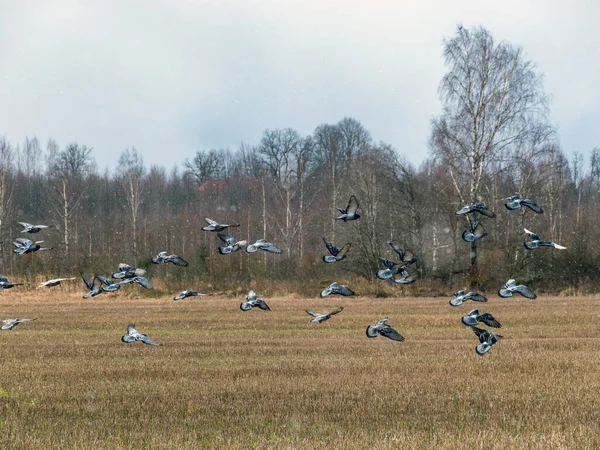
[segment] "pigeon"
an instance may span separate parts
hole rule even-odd
[[[475,220],[471,223],[470,230],[465,230],[462,235],[462,239],[467,242],[472,242],[476,240],[480,239],[488,235],[488,234],[484,229],[482,224],[479,221]]]
[[[23,222],[18,222],[23,228],[22,233],[37,233],[43,229],[44,229],[48,228],[53,226],[51,224],[50,226],[44,225],[34,225],[29,223]]]
[[[498,292],[499,296],[503,298],[508,298],[513,296],[513,293],[517,293],[526,298],[531,299],[535,299],[537,298],[536,294],[524,285],[517,285],[515,279],[509,279],[504,285]]]
[[[535,202],[529,199],[521,199],[519,195],[515,195],[505,199],[509,201],[508,203],[505,203],[505,207],[509,210],[514,210],[519,209],[523,206],[527,207],[534,212],[540,214],[544,213],[543,209]]]
[[[188,297],[195,296],[204,296],[207,294],[203,294],[192,290],[184,290],[178,294],[173,298],[174,302]]]
[[[477,327],[472,327],[472,329],[479,339],[480,343],[476,348],[476,353],[482,356],[490,350],[493,345],[503,338],[503,336],[497,334]]]
[[[144,269],[134,268],[129,265],[125,263],[119,263],[119,271],[112,274],[112,278],[118,279],[133,278],[137,276],[144,276],[146,272]]]
[[[483,323],[488,326],[495,328],[500,328],[503,326],[489,313],[482,313],[481,315],[477,309],[471,311],[465,316],[461,317],[461,322],[466,326],[472,327],[476,326],[479,322]]]
[[[217,235],[219,238],[225,245],[224,247],[219,247],[218,250],[221,255],[225,255],[233,253],[238,251],[243,248],[245,249],[247,246],[247,241],[245,240],[240,241],[236,241],[235,237],[222,233],[218,233]]]
[[[0,330],[11,330],[20,324],[24,322],[28,322],[36,320],[37,319],[16,318],[18,319],[4,319],[0,321],[5,324],[4,325],[0,327]]]
[[[96,274],[95,279],[97,279],[102,285],[101,290],[106,293],[110,292],[114,292],[120,289],[121,285],[121,283],[117,283],[110,279]]]
[[[51,279],[47,281],[40,283],[40,287],[39,285],[38,288],[45,287],[54,287],[60,285],[62,281],[71,281],[77,279],[74,277],[70,278],[61,278]]]
[[[137,331],[134,324],[129,324],[127,330],[127,335],[121,337],[122,342],[129,344],[136,341],[140,341],[145,344],[158,346],[159,344],[150,339],[148,336]]]
[[[28,239],[21,238],[17,238],[13,240],[13,244],[16,248],[12,251],[18,256],[20,256],[24,254],[39,251],[45,251],[52,250],[52,248],[46,248],[38,245],[45,241],[38,241],[34,242]]]
[[[449,304],[454,307],[461,306],[465,301],[470,300],[478,302],[487,302],[487,298],[475,292],[471,292],[465,293],[464,289],[454,293],[455,298],[449,301]]]
[[[320,297],[322,298],[326,297],[331,294],[338,294],[344,296],[352,296],[356,293],[344,285],[340,285],[336,282],[333,282],[332,284],[320,293]]]
[[[482,203],[475,203],[473,204],[467,205],[455,213],[457,215],[462,215],[470,213],[479,213],[486,216],[491,218],[495,218],[496,214],[488,208]]]
[[[405,249],[396,244],[392,242],[387,242],[391,247],[399,256],[401,262],[405,265],[413,264],[417,261],[413,254],[412,250]]]
[[[403,268],[399,271],[400,277],[401,278],[393,278],[393,281],[398,284],[410,284],[415,282],[417,280],[413,277],[410,277],[408,271]]]
[[[367,337],[371,338],[375,338],[379,334],[390,339],[400,342],[404,341],[404,337],[397,332],[396,330],[386,323],[388,320],[387,316],[385,318],[378,320],[375,325],[369,325],[366,330]]]
[[[335,218],[335,220],[342,220],[345,222],[359,219],[361,216],[357,212],[358,207],[359,209],[359,204],[355,196],[352,195],[349,200],[348,204],[345,209],[338,208],[341,215]]]
[[[201,229],[204,231],[216,231],[218,232],[223,231],[230,227],[238,227],[241,225],[236,223],[232,224],[222,224],[215,221],[209,218],[205,218],[205,221],[209,224]]]
[[[181,257],[177,255],[167,255],[167,251],[161,251],[156,257],[151,259],[151,263],[158,264],[171,263],[178,266],[186,267],[190,264]]]
[[[405,270],[406,265],[400,265],[396,262],[392,260],[385,258],[379,257],[379,259],[386,267],[386,269],[381,269],[376,272],[376,278],[381,280],[385,280],[389,279]]]
[[[543,246],[550,247],[554,247],[555,249],[564,250],[567,248],[550,241],[541,240],[538,235],[532,232],[525,228],[524,230],[529,236],[532,240],[523,244],[527,250],[532,250]]]
[[[15,286],[23,285],[23,283],[14,283],[10,281],[5,277],[1,275],[0,276],[0,290],[13,288]]]
[[[89,292],[82,297],[85,299],[96,296],[106,291],[102,291],[102,284],[96,284],[96,277],[92,280],[83,272],[79,272],[85,284],[89,291]]]
[[[255,292],[252,290],[250,290],[246,298],[246,301],[240,304],[240,309],[243,311],[250,311],[253,307],[257,307],[263,310],[270,310],[270,308],[264,300],[263,298],[258,298]]]
[[[246,254],[253,253],[259,250],[265,251],[267,252],[279,254],[283,253],[283,250],[280,249],[273,244],[263,239],[259,239],[253,244],[251,244],[245,247]]]
[[[119,281],[119,284],[124,284],[135,283],[147,289],[152,289],[153,287],[151,283],[147,278],[140,276],[136,276],[132,278],[126,278]]]
[[[312,316],[312,319],[309,320],[310,323],[320,323],[330,319],[333,315],[340,313],[344,308],[340,307],[335,310],[325,314],[317,313],[312,312],[308,310],[305,310],[308,315]]]
[[[327,238],[323,237],[323,240],[330,254],[331,255],[326,255],[321,258],[326,263],[332,263],[344,260],[347,256],[348,251],[351,249],[351,243],[346,243],[340,250],[334,245],[327,240]]]

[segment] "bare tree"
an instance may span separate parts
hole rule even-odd
[[[145,172],[145,168],[142,157],[135,148],[123,150],[119,158],[117,173],[117,177],[126,195],[127,204],[131,219],[132,233],[132,246],[134,258],[137,264],[138,253],[137,240],[137,233],[139,209],[144,191],[143,179]]]
[[[89,173],[91,162],[91,153],[92,149],[88,149],[85,145],[81,146],[76,143],[71,143],[61,152],[57,156],[54,163],[50,169],[49,176],[52,186],[52,191],[54,199],[53,203],[54,209],[62,223],[65,255],[69,253],[70,231],[70,226],[71,220],[78,210],[86,191],[86,186],[85,179]]]
[[[452,38],[444,40],[444,56],[448,71],[441,80],[439,91],[444,112],[432,121],[431,147],[434,154],[448,170],[461,204],[481,201],[483,184],[493,163],[506,156],[511,149],[530,136],[546,118],[548,99],[542,88],[542,79],[531,62],[524,60],[521,49],[505,42],[496,43],[490,33],[484,28],[468,29],[460,26]],[[471,245],[470,259],[472,272],[477,275],[477,245],[475,240]]]
[[[3,254],[4,230],[5,218],[10,206],[12,199],[12,189],[11,174],[14,155],[13,150],[11,145],[3,135],[0,139],[0,254]]]
[[[218,151],[214,149],[207,151],[201,151],[197,152],[192,161],[186,160],[183,165],[194,178],[199,186],[209,179],[217,178],[223,175],[227,155],[227,151]]]

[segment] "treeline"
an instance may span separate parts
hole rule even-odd
[[[509,278],[518,278],[540,291],[595,290],[600,257],[594,246],[600,236],[597,224],[600,189],[600,149],[593,149],[589,162],[576,154],[570,161],[561,148],[555,129],[546,121],[547,101],[534,67],[522,59],[521,50],[506,43],[495,43],[487,30],[458,28],[456,35],[444,42],[448,72],[439,87],[443,113],[432,120],[429,158],[418,168],[408,163],[401,154],[412,151],[377,142],[358,120],[346,117],[335,124],[321,124],[307,137],[290,128],[265,130],[259,143],[243,144],[236,150],[203,150],[172,168],[144,165],[142,153],[133,148],[123,151],[114,172],[97,170],[92,149],[81,143],[70,143],[61,148],[53,139],[43,145],[34,137],[15,144],[0,137],[0,256],[4,274],[25,277],[77,274],[80,270],[111,273],[121,261],[147,268],[153,278],[172,286],[196,280],[224,289],[257,280],[289,280],[305,284],[353,276],[375,281],[374,272],[381,267],[378,256],[392,257],[389,240],[413,250],[419,262],[412,269],[420,278],[412,289],[474,285],[494,290]],[[228,231],[237,238],[252,242],[263,237],[284,249],[283,255],[237,253],[226,257],[217,254],[217,233],[201,232],[205,217],[241,225]],[[454,213],[467,203],[484,201],[498,216],[483,222],[488,235],[472,246],[460,238],[469,222]],[[19,221],[54,225],[33,237],[54,248],[51,252],[16,257],[12,253],[11,239],[21,235]],[[523,247],[525,227],[568,248],[566,252],[545,248],[530,252]],[[179,254],[190,262],[189,269],[151,267],[150,257],[163,250]],[[545,214],[505,210],[503,199],[517,193],[542,205]],[[326,252],[323,235],[339,246],[352,242],[348,260],[327,265],[320,260]],[[339,207],[344,207],[352,193],[359,199],[361,220],[342,224],[333,220]]]

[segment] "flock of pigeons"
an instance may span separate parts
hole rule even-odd
[[[81,276],[88,291],[82,298],[87,299],[104,293],[118,291],[123,284],[135,283],[147,289],[152,289],[152,284],[145,276],[146,270],[122,263],[110,278],[95,274],[92,279],[81,271]],[[216,232],[223,245],[217,248],[220,255],[229,255],[243,249],[248,254],[262,251],[279,254],[284,252],[274,244],[262,238],[251,244],[223,232],[231,228],[241,226],[236,223],[231,224],[221,223],[205,217],[207,224],[202,231]],[[398,261],[380,257],[380,262],[386,267],[374,273],[377,279],[392,281],[399,284],[410,284],[416,281],[416,277],[408,272],[409,267],[416,262],[413,252],[400,246],[393,242],[389,242],[390,247],[397,256]],[[473,330],[480,343],[476,347],[476,354],[485,355],[503,337],[494,332],[479,328],[480,323],[492,328],[502,328],[501,324],[488,312],[481,313],[477,308],[461,318],[461,323]],[[495,219],[496,214],[482,203],[469,204],[458,211],[455,215],[467,215],[469,227],[461,236],[465,242],[473,242],[488,235],[479,216]],[[387,323],[389,319],[385,317],[366,329],[367,337],[374,338],[380,335],[399,342],[405,338]],[[340,249],[323,237],[328,254],[321,257],[324,263],[336,263],[346,259],[353,244],[347,242]],[[498,292],[499,297],[506,298],[517,294],[535,300],[536,296],[526,285],[518,285],[514,279],[509,279]],[[14,253],[19,256],[41,250],[52,250],[39,245],[44,242],[16,237],[13,243],[15,247]],[[516,195],[506,199],[505,207],[511,211],[525,207],[538,214],[543,214],[543,209],[533,201]],[[345,209],[338,208],[340,215],[334,218],[345,222],[361,219],[357,198],[352,194]],[[261,310],[271,311],[266,301],[251,290],[240,305],[241,311],[249,311],[256,307]],[[455,293],[449,304],[453,307],[457,307],[468,301],[487,302],[487,298],[479,293],[461,290]],[[553,242],[541,239],[537,234],[525,229],[530,241],[523,243],[526,250],[532,250],[545,246],[562,250],[566,248]],[[146,335],[139,332],[133,324],[128,324],[126,335],[120,339],[125,343],[141,342],[150,345],[159,345]],[[171,264],[181,267],[190,265],[182,257],[162,251],[151,260],[154,264]],[[355,292],[347,286],[334,282],[320,293],[321,299],[331,295],[354,296]],[[344,310],[343,306],[326,313],[317,313],[306,309],[312,323],[321,323]],[[19,222],[23,227],[22,233],[37,233],[51,226]],[[36,319],[4,319],[1,330],[10,330],[22,323]],[[77,278],[53,278],[42,283],[38,287],[54,287],[65,281],[71,281]],[[189,297],[206,295],[193,290],[183,290],[172,299],[176,301]],[[0,274],[0,290],[11,288],[20,284],[11,282]]]

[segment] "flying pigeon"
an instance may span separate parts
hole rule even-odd
[[[5,324],[4,325],[0,327],[0,330],[11,330],[21,323],[33,321],[37,319],[34,319],[19,318],[17,319],[4,319],[0,321]]]
[[[482,224],[478,220],[474,220],[471,224],[470,230],[465,230],[462,235],[462,239],[467,242],[472,242],[476,240],[480,239],[488,235],[488,234],[484,229]]]
[[[399,271],[400,277],[398,278],[393,278],[393,281],[398,284],[410,284],[415,282],[417,280],[413,277],[410,277],[408,271],[403,268]]]
[[[487,302],[487,298],[475,292],[471,292],[465,293],[464,289],[454,293],[455,298],[449,301],[449,304],[454,307],[461,306],[465,301],[470,300],[478,302]]]
[[[413,254],[412,250],[405,249],[396,244],[392,242],[388,242],[392,249],[398,254],[403,265],[408,265],[416,262],[416,259]]]
[[[519,195],[515,195],[505,199],[509,201],[508,203],[505,203],[505,207],[509,210],[514,210],[519,209],[524,206],[530,209],[534,212],[540,214],[544,213],[543,209],[535,202],[529,199],[521,199]]]
[[[101,290],[104,292],[114,292],[120,289],[121,285],[121,283],[114,282],[114,281],[108,278],[98,275],[94,276],[102,285]]]
[[[195,296],[204,296],[207,294],[203,294],[192,290],[184,290],[178,294],[173,298],[174,302],[188,297]]]
[[[517,285],[515,279],[509,279],[504,285],[498,292],[500,297],[505,298],[512,297],[513,293],[517,293],[524,297],[529,299],[533,299],[537,298],[536,294],[524,285]]]
[[[218,232],[223,231],[230,227],[238,227],[241,225],[237,223],[231,224],[222,224],[215,221],[209,218],[205,218],[205,221],[209,224],[201,229],[204,231],[216,231]]]
[[[15,238],[12,244],[16,247],[13,251],[18,257],[24,254],[39,251],[43,251],[52,250],[52,248],[46,248],[38,245],[45,241],[38,241],[34,242],[28,239],[20,238]]]
[[[246,301],[240,304],[240,309],[243,311],[250,311],[253,307],[257,307],[263,310],[270,310],[269,306],[266,303],[263,298],[258,298],[255,292],[252,290],[250,290],[246,298]]]
[[[345,222],[359,219],[361,216],[357,212],[358,207],[359,209],[359,204],[355,196],[353,194],[349,200],[348,204],[345,209],[339,208],[338,209],[341,215],[335,218],[335,220],[342,220]]]
[[[524,243],[524,247],[528,250],[532,250],[544,246],[549,247],[553,247],[556,249],[563,250],[567,248],[550,241],[541,240],[538,235],[532,232],[525,228],[524,230],[532,240]]]
[[[267,252],[279,254],[283,253],[283,250],[280,249],[273,244],[268,242],[264,239],[259,239],[253,244],[248,245],[245,249],[246,253],[253,253],[259,250],[265,251]]]
[[[129,265],[125,263],[120,263],[118,267],[119,271],[112,274],[112,278],[118,279],[133,278],[137,276],[143,276],[147,273],[144,269],[134,268]]]
[[[375,338],[379,334],[393,340],[400,342],[404,341],[404,337],[397,332],[394,328],[387,324],[388,317],[381,319],[374,325],[369,325],[366,330],[367,337],[371,338]]]
[[[129,278],[121,279],[118,284],[124,284],[135,283],[145,288],[146,289],[152,289],[153,287],[151,283],[147,278],[140,276],[136,276],[132,278]]]
[[[14,283],[10,281],[5,277],[1,275],[0,276],[0,290],[7,289],[9,289],[15,286],[23,285],[23,283]]]
[[[150,339],[147,335],[143,334],[136,330],[134,324],[129,324],[127,330],[127,335],[121,337],[122,342],[129,344],[136,341],[140,341],[148,345],[153,345],[158,346],[159,344]]]
[[[44,229],[48,228],[53,226],[51,224],[50,226],[44,225],[34,225],[29,223],[23,222],[18,222],[23,228],[22,233],[37,233],[43,229]]]
[[[471,311],[465,316],[461,317],[461,322],[466,326],[472,327],[476,326],[479,322],[483,323],[488,326],[495,328],[500,328],[503,326],[489,313],[482,313],[481,315],[477,309]]]
[[[322,298],[326,297],[331,294],[338,294],[344,296],[352,296],[356,293],[344,285],[340,285],[336,282],[333,282],[332,284],[320,293],[320,297]]]
[[[482,356],[490,350],[493,345],[503,338],[503,336],[497,334],[477,327],[472,327],[472,329],[479,339],[480,343],[476,348],[476,353]]]
[[[222,233],[218,233],[217,235],[219,238],[225,245],[224,247],[219,247],[218,250],[221,255],[226,255],[238,251],[243,248],[247,248],[247,241],[245,240],[240,241],[236,241],[235,237]]]
[[[457,215],[462,215],[470,213],[479,213],[485,216],[492,218],[496,217],[495,213],[488,208],[482,203],[475,203],[473,204],[467,205],[455,213]]]
[[[181,257],[177,255],[167,255],[167,251],[162,251],[154,258],[151,259],[152,263],[157,264],[171,263],[178,266],[186,267],[190,264]]]
[[[340,307],[335,310],[325,314],[317,313],[312,312],[308,310],[305,310],[307,314],[308,314],[313,317],[313,318],[308,321],[311,323],[320,323],[330,319],[333,315],[340,313],[344,308]]]
[[[79,272],[89,292],[82,297],[85,299],[96,296],[104,292],[102,289],[102,283],[96,283],[96,277],[92,280],[83,272]]]
[[[77,279],[74,277],[70,278],[61,278],[51,279],[47,281],[40,283],[40,287],[39,285],[38,288],[45,287],[52,287],[60,285],[62,281],[71,281]]]
[[[323,240],[330,254],[331,255],[326,255],[322,258],[325,263],[332,263],[344,260],[347,256],[348,251],[351,249],[351,243],[346,243],[340,250],[334,245],[328,241],[324,236]]]
[[[376,277],[381,280],[387,280],[400,273],[406,268],[406,265],[400,265],[396,262],[392,260],[385,258],[379,257],[379,259],[386,267],[386,269],[381,269],[376,272]]]

